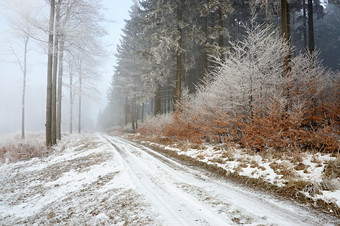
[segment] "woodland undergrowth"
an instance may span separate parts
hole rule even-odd
[[[45,142],[43,134],[28,134],[25,139],[22,139],[20,134],[14,135],[0,136],[0,164],[7,163],[11,163],[24,160],[28,160],[35,157],[39,157],[43,156],[47,154],[51,151],[46,148]]]
[[[332,72],[323,67],[322,63],[318,58],[318,52],[310,53],[303,53],[291,58],[287,74],[283,75],[284,68],[283,57],[293,51],[282,40],[278,32],[262,25],[252,24],[250,28],[245,27],[247,34],[244,40],[232,44],[232,49],[229,55],[223,59],[214,59],[216,66],[194,95],[184,95],[175,112],[170,115],[161,115],[147,119],[138,131],[143,134],[164,136],[174,141],[189,141],[195,143],[236,143],[251,150],[261,151],[266,150],[311,150],[339,152],[340,118],[340,72]]]

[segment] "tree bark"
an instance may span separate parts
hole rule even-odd
[[[62,86],[63,68],[63,58],[64,44],[64,40],[61,40],[60,42],[59,55],[59,61],[58,80],[58,88],[57,107],[57,139],[61,140],[61,118],[62,100]]]
[[[70,134],[72,134],[73,126],[73,82],[73,78],[71,70],[70,71],[70,90],[69,94],[70,102],[70,126],[69,124],[70,128],[69,128],[70,130]]]
[[[161,88],[158,84],[156,91],[155,96],[154,100],[155,98],[154,105],[154,115],[157,116],[155,115],[160,115],[161,113]]]
[[[222,7],[220,4],[219,9],[219,25],[220,29],[219,36],[219,47],[222,48],[223,48],[224,43],[223,41],[224,37],[222,33],[223,27],[224,26],[223,23],[223,19],[224,15],[223,14]]]
[[[207,51],[208,39],[208,14],[205,18],[204,16],[204,31],[206,39],[205,45],[203,49],[203,61],[204,73],[207,73],[208,69],[208,55]]]
[[[128,99],[126,96],[125,100],[124,109],[124,125],[126,126],[128,123]]]
[[[307,19],[306,11],[306,7],[305,0],[302,0],[303,10],[303,28],[304,44],[304,48],[306,51],[307,47],[307,28],[306,19],[307,21],[306,17]]]
[[[53,29],[54,21],[54,14],[55,0],[51,0],[50,4],[50,8],[49,29],[49,35],[48,50],[48,54],[47,75],[47,88],[46,109],[46,144],[48,147],[52,146],[52,94],[52,77],[53,57],[53,35],[54,27]]]
[[[180,35],[180,37],[178,41],[178,44],[179,48],[176,53],[176,67],[175,86],[174,106],[174,110],[176,110],[178,109],[178,105],[181,98],[182,83],[182,79],[183,75],[182,76],[183,69],[182,71],[183,66],[182,57],[182,34],[183,32],[181,27],[180,24],[181,23],[183,19],[182,10],[183,1],[182,0],[177,11],[177,22],[179,23],[177,28]]]
[[[143,102],[142,107],[142,115],[141,118],[143,124],[144,122],[144,109],[145,105]]]
[[[314,34],[313,14],[313,4],[312,0],[308,0],[308,31],[309,43],[308,48],[312,58],[311,67],[314,68],[315,59],[314,58],[313,52],[315,51]],[[316,89],[315,76],[316,75],[312,75],[314,79],[313,80],[312,89],[311,91],[313,95],[311,99],[312,103],[313,115],[314,117],[317,113],[317,107],[316,109],[317,104],[317,100],[315,96]],[[313,122],[312,122],[313,124],[315,123]]]
[[[56,14],[55,30],[54,41],[54,56],[53,63],[52,84],[52,130],[51,135],[52,133],[52,143],[53,145],[57,143],[56,140],[57,136],[56,132],[57,132],[56,114],[56,110],[57,90],[57,83],[58,63],[58,56],[59,48],[58,50],[59,38],[59,32],[60,12],[60,0],[56,3],[56,10],[55,8]]]
[[[136,129],[136,103],[135,98],[132,102],[131,109],[131,120],[132,130],[135,131]]]
[[[308,0],[308,27],[309,45],[309,49],[310,53],[313,53],[315,51],[314,34],[313,16],[313,4],[312,0]]]
[[[78,98],[79,96],[78,115],[78,133],[81,133],[81,113],[82,97],[82,73],[80,68],[79,79],[79,94]]]
[[[282,35],[284,41],[289,47],[290,33],[290,22],[289,5],[287,1],[288,0],[281,0],[281,9]],[[290,57],[291,59],[290,53],[286,53],[284,57],[283,68],[283,76],[287,76],[288,73],[290,69],[289,63],[290,65]]]
[[[21,131],[22,139],[25,139],[25,102],[26,84],[27,66],[27,60],[28,42],[29,38],[28,35],[25,39],[24,50],[24,54],[23,71],[23,83],[22,100],[22,120]]]

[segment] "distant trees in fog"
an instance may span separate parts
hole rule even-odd
[[[33,40],[45,49],[48,55],[47,72],[46,126],[46,144],[49,146],[56,144],[57,139],[61,139],[61,133],[62,109],[61,111],[63,92],[62,88],[65,84],[70,93],[70,112],[74,108],[73,104],[74,94],[78,94],[78,132],[81,132],[81,122],[82,98],[91,93],[91,96],[95,96],[96,90],[92,83],[99,80],[100,75],[99,71],[102,57],[106,55],[106,50],[102,46],[100,40],[106,33],[100,22],[102,21],[101,12],[101,4],[99,0],[66,0],[30,1],[14,1],[10,0],[2,3],[2,5],[8,7],[11,16],[10,25],[13,31],[15,31],[15,37],[23,39],[24,52],[22,59],[17,52],[14,52],[23,73],[22,118],[22,136],[24,139],[24,120],[25,90],[28,44],[28,40]],[[72,84],[67,84],[64,79],[67,74]],[[64,62],[67,58],[67,67],[64,69]],[[45,15],[46,9],[50,9],[48,16]],[[72,125],[72,117],[70,117],[70,125]],[[72,126],[70,126],[70,131],[72,134]]]

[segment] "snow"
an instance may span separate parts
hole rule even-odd
[[[238,175],[253,178],[260,179],[280,187],[284,187],[289,180],[304,181],[315,185],[319,188],[324,179],[323,173],[326,165],[328,162],[336,159],[336,157],[331,157],[331,154],[327,153],[301,153],[302,162],[305,166],[307,170],[296,170],[294,169],[299,163],[294,156],[284,156],[287,154],[284,154],[278,158],[271,156],[263,157],[258,154],[252,154],[248,151],[233,147],[223,148],[220,150],[215,150],[216,146],[206,144],[197,149],[193,148],[180,149],[180,145],[176,144],[170,146],[148,141],[141,141],[145,144],[162,148],[171,151],[176,152],[181,155],[185,155],[195,159],[206,163],[215,165],[224,169],[231,173],[235,173],[237,170]],[[336,188],[332,191],[321,191],[323,195],[310,194],[307,192],[301,191],[301,193],[314,200],[315,202],[319,199],[329,202],[335,203],[339,208],[340,198],[338,194],[340,190],[340,180],[334,180],[333,178],[332,183]],[[284,176],[281,170],[274,170],[271,165],[273,163],[287,168],[291,173],[291,175]],[[252,162],[258,165],[252,167]],[[190,146],[190,144],[186,144],[186,146]],[[215,161],[215,159],[219,159],[219,161]]]
[[[340,190],[337,190],[332,192],[330,191],[322,191],[323,195],[324,196],[319,198],[326,200],[330,202],[335,202],[339,207],[340,205]]]
[[[65,137],[50,156],[14,163],[0,165],[0,225],[29,224],[47,224],[96,225],[100,224],[111,225],[236,225],[240,224],[287,225],[316,225],[335,224],[336,220],[322,214],[317,214],[287,201],[279,200],[266,194],[251,191],[226,181],[216,178],[207,172],[183,165],[148,148],[120,138],[101,134],[85,134]],[[339,198],[339,193],[323,193],[329,199]],[[252,173],[252,169],[249,165],[241,170],[246,175]],[[211,149],[208,152],[212,155],[219,152]],[[265,170],[260,175],[270,173]]]

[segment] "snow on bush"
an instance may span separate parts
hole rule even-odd
[[[147,117],[142,125],[138,130],[138,132],[145,134],[151,135],[152,134],[161,134],[163,130],[169,126],[172,123],[173,119],[173,115],[169,114],[164,114],[162,115],[158,115],[154,117]]]
[[[198,89],[197,94],[184,96],[180,105],[180,110],[174,113],[173,121],[162,124],[158,118],[148,122],[147,127],[158,127],[149,131],[176,139],[200,143],[205,142],[222,142],[231,141],[239,143],[248,148],[258,150],[274,149],[278,150],[302,148],[322,150],[339,150],[340,80],[340,75],[326,70],[318,59],[318,53],[304,53],[290,59],[288,73],[283,76],[284,66],[283,59],[291,50],[283,41],[279,32],[266,25],[257,25],[253,19],[249,28],[245,26],[246,34],[245,39],[231,44],[232,48],[225,59],[215,59],[215,64],[218,65]]]
[[[21,134],[0,135],[0,164],[15,162],[23,160],[27,160],[35,157],[39,157],[44,155],[48,153],[48,151],[45,145],[45,138],[43,134],[38,134],[30,133],[32,134],[27,134],[25,140],[21,139]]]

